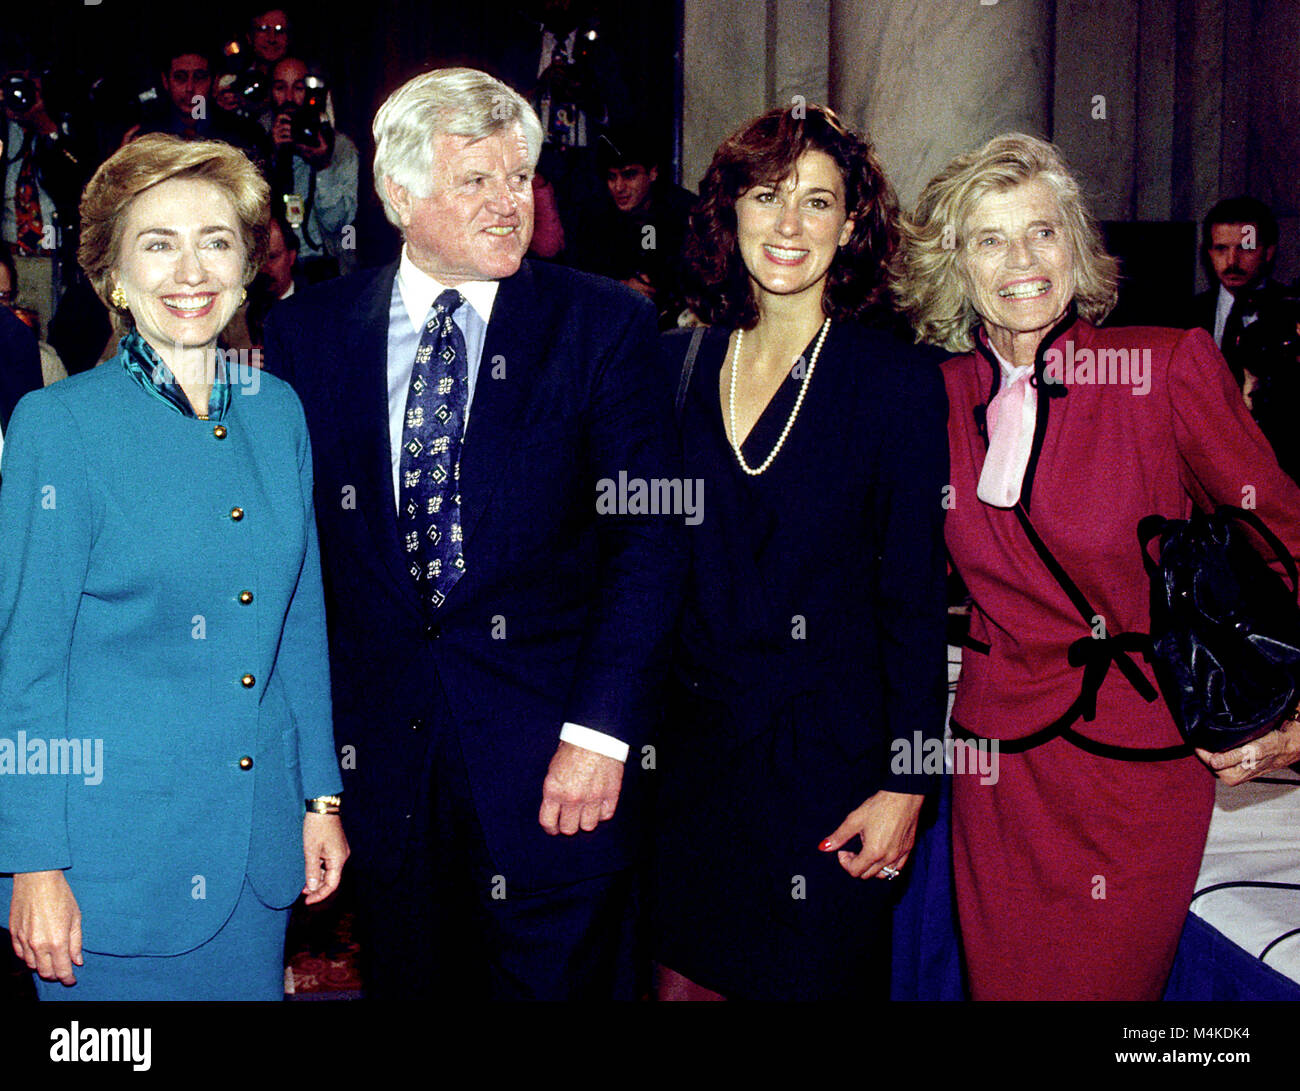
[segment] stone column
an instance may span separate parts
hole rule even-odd
[[[1015,129],[1048,138],[1051,126],[1053,4],[1045,0],[830,0],[830,101],[848,120],[869,133],[905,208],[913,204],[922,187],[953,155],[976,146],[997,133]]]
[[[828,30],[830,0],[685,0],[683,28],[683,185],[696,189],[719,143],[745,121],[775,105],[788,105],[797,94],[807,102],[827,102]]]
[[[682,183],[689,188],[696,189],[719,143],[745,118],[761,112],[766,106],[767,40],[766,4],[743,0],[685,0],[683,30],[683,116]]]

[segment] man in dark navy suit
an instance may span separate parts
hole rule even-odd
[[[31,329],[7,308],[0,305],[0,436],[8,427],[9,419],[19,399],[25,394],[42,386],[42,375],[38,343]]]
[[[615,480],[669,480],[679,475],[669,382],[656,372],[654,311],[632,291],[609,281],[524,259],[533,227],[531,178],[541,144],[539,120],[518,93],[479,71],[450,68],[421,75],[392,94],[375,119],[375,185],[405,244],[397,265],[314,287],[276,306],[266,328],[266,363],[293,383],[304,401],[314,446],[316,500],[328,597],[336,738],[345,772],[344,819],[355,849],[367,995],[566,999],[636,996],[634,868],[642,771],[653,768],[653,748],[646,743],[684,571],[682,514],[598,513],[597,496]]]
[[[1195,296],[1189,321],[1209,331],[1232,369],[1239,384],[1254,387],[1253,377],[1244,372],[1243,336],[1252,324],[1275,308],[1283,291],[1270,279],[1279,237],[1277,221],[1270,207],[1255,198],[1243,196],[1220,200],[1205,217],[1202,230],[1202,258],[1215,283],[1210,289]]]

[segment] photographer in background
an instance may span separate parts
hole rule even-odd
[[[515,7],[504,5],[494,31],[496,51],[491,67],[511,86],[519,89],[537,112],[543,128],[543,147],[536,171],[551,185],[566,239],[577,240],[587,217],[604,202],[605,193],[596,159],[596,142],[611,124],[620,121],[619,111],[630,99],[618,52],[600,24],[600,0],[531,0]],[[573,260],[566,249],[559,260]]]
[[[139,125],[127,130],[123,143],[149,132],[164,132],[188,140],[217,140],[230,144],[245,153],[265,175],[270,156],[265,135],[259,126],[236,114],[217,108],[214,92],[214,67],[210,53],[198,43],[182,40],[163,56],[160,68],[161,85],[164,94],[159,106]]]
[[[275,65],[288,54],[290,42],[290,26],[287,12],[279,8],[254,11],[250,18],[246,37],[250,48],[250,66],[258,69],[269,78]]]
[[[263,131],[262,117],[264,112],[269,113],[269,94],[270,76],[245,65],[244,58],[238,55],[227,56],[221,58],[213,83],[213,95],[216,106],[222,112],[255,124]]]
[[[355,270],[356,253],[352,227],[358,208],[359,155],[354,141],[333,127],[325,79],[297,58],[286,57],[278,62],[272,71],[271,96],[274,112],[269,131],[274,148],[271,176],[273,198],[283,206],[286,219],[299,238],[299,267],[310,284]]]
[[[254,7],[247,19],[242,37],[227,44],[225,48],[230,73],[235,77],[222,76],[221,87],[238,106],[226,106],[255,121],[264,129],[269,131],[274,114],[270,91],[273,70],[276,64],[288,54],[290,43],[290,26],[288,14],[282,9]]]
[[[3,196],[0,236],[11,250],[22,291],[17,303],[38,313],[42,326],[48,323],[64,287],[63,277],[76,271],[77,205],[81,188],[94,164],[75,139],[67,116],[48,108],[44,92],[46,75],[18,67],[0,77],[0,99],[3,103],[3,126],[0,130],[0,179]]]

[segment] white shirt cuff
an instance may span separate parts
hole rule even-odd
[[[567,721],[562,727],[560,734],[560,740],[618,760],[625,763],[629,752],[628,744],[613,736]]]

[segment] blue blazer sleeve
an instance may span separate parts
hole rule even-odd
[[[342,790],[341,774],[335,753],[332,724],[327,632],[318,537],[313,504],[313,468],[309,436],[301,405],[295,394],[292,399],[296,416],[295,425],[307,540],[305,557],[287,613],[277,665],[296,725],[303,787],[306,798],[337,794]]]
[[[72,415],[54,398],[42,392],[23,398],[11,418],[0,467],[0,873],[64,869],[71,866],[66,813],[67,782],[64,776],[20,774],[25,739],[57,740],[66,736],[66,695],[71,641],[94,534],[95,507],[88,480],[84,446]]]

